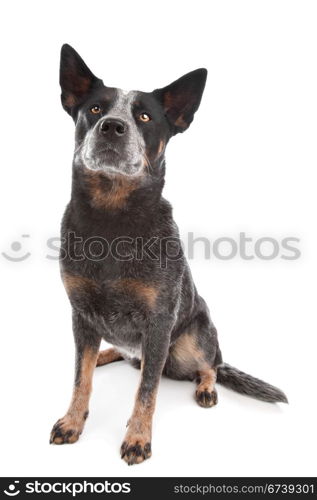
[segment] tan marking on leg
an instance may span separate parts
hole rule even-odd
[[[92,388],[92,380],[93,374],[96,364],[98,353],[94,350],[87,348],[84,352],[81,361],[81,367],[79,379],[79,383],[75,385],[72,400],[69,408],[68,413],[76,418],[80,418],[88,409],[88,404],[90,395]]]
[[[121,457],[130,465],[137,463],[140,463],[151,456],[151,447],[152,425],[153,415],[155,407],[156,395],[156,390],[150,399],[146,404],[137,396],[133,412],[131,417],[128,422],[128,429],[121,447]]]
[[[208,390],[206,391],[212,392],[215,386],[216,380],[216,370],[212,368],[208,368],[210,369],[198,370],[198,376],[200,380],[197,387],[197,390],[203,391]]]
[[[97,366],[100,366],[124,359],[120,353],[113,348],[110,348],[99,352],[97,362]]]
[[[157,298],[158,294],[158,290],[154,287],[148,284],[141,281],[129,278],[125,278],[127,279],[123,279],[115,281],[112,286],[117,290],[121,290],[135,296],[142,301],[144,301],[150,308],[154,308]]]
[[[176,341],[171,351],[171,355],[174,356],[179,363],[185,363],[190,362],[194,359],[198,361],[203,359],[203,353],[197,345],[195,333],[184,333],[179,336]]]
[[[73,443],[77,441],[83,429],[85,421],[88,415],[88,410],[89,400],[92,388],[92,377],[96,364],[98,353],[99,352],[88,348],[84,352],[80,361],[81,365],[79,379],[78,383],[74,386],[72,398],[69,408],[65,416],[57,422],[53,428],[51,435],[51,442],[56,444]]]
[[[124,208],[129,196],[140,184],[140,178],[136,179],[127,178],[123,176],[118,176],[112,179],[110,184],[109,179],[104,179],[101,173],[91,172],[86,173],[86,180],[89,194],[91,198],[91,202],[94,207],[101,209],[117,209]]]
[[[197,403],[201,406],[207,408],[211,407],[217,404],[217,393],[215,389],[216,379],[216,369],[212,368],[204,369],[200,370],[199,369],[197,373],[199,377],[195,396]]]

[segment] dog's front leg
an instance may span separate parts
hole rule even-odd
[[[151,446],[152,420],[155,407],[156,397],[159,383],[163,368],[167,357],[170,337],[171,324],[167,326],[166,322],[158,321],[154,326],[150,327],[144,336],[142,344],[141,379],[137,393],[134,407],[132,415],[128,422],[128,429],[121,447],[121,457],[130,465],[142,462],[151,456]]]
[[[73,443],[77,441],[83,429],[88,413],[89,400],[92,387],[92,379],[97,360],[101,338],[96,334],[94,330],[81,313],[73,310],[73,328],[76,352],[75,382],[71,402],[68,410],[64,417],[58,420],[54,426],[51,433],[50,442],[56,444]]]

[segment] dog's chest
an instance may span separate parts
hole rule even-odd
[[[141,359],[142,332],[146,330],[147,319],[136,306],[136,304],[131,304],[122,295],[120,302],[120,307],[115,309],[114,306],[110,308],[109,312],[102,315],[99,315],[95,318],[96,326],[102,336],[106,341],[114,346],[117,350],[121,352],[124,357],[132,359],[133,358]]]
[[[128,332],[123,329],[111,328],[108,326],[103,329],[103,337],[107,342],[111,344],[126,358],[131,359],[135,358],[139,360],[141,359],[142,348],[141,347],[141,336],[139,332],[133,330],[130,326],[130,330]]]
[[[141,350],[141,344],[138,346],[133,347],[125,346],[126,347],[119,346],[115,346],[119,352],[123,355],[123,357],[131,359],[135,358],[139,360],[141,360],[142,351]]]

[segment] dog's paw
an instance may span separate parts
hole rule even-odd
[[[216,390],[214,390],[211,392],[207,390],[200,390],[198,388],[195,394],[195,398],[197,402],[201,407],[208,408],[216,405],[218,401],[218,398]]]
[[[121,458],[125,460],[128,465],[138,464],[151,457],[151,443],[146,441],[142,436],[132,436],[126,439],[122,444],[121,449]]]
[[[81,433],[83,429],[84,422],[80,426],[77,421],[73,419],[70,416],[66,415],[57,421],[53,427],[51,432],[50,439],[50,444],[54,443],[55,444],[64,444],[68,443],[70,444],[74,443],[78,440]]]

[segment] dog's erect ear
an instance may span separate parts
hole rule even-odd
[[[161,102],[168,120],[171,125],[173,134],[184,131],[188,128],[194,117],[194,114],[197,110],[199,106],[205,86],[207,75],[207,70],[203,68],[191,72],[183,76],[168,86],[161,89],[158,89],[153,92],[154,96]]]
[[[72,109],[78,105],[93,88],[103,85],[102,80],[98,79],[90,70],[76,51],[69,44],[64,44],[61,49],[60,72],[60,85],[62,90],[61,99],[63,107],[69,114],[72,114]]]

